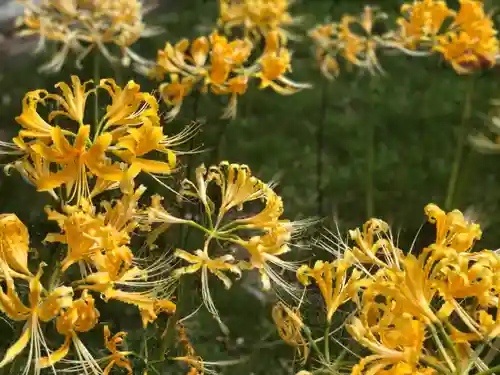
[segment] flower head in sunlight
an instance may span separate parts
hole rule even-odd
[[[341,301],[350,298],[357,306],[346,328],[352,338],[370,351],[352,370],[353,374],[377,373],[382,369],[384,374],[424,374],[461,372],[469,369],[481,347],[491,339],[500,336],[500,320],[498,314],[500,257],[498,252],[488,250],[474,251],[474,243],[481,238],[481,231],[478,225],[470,221],[457,209],[447,213],[434,204],[429,204],[424,208],[429,221],[436,226],[435,238],[420,250],[413,244],[409,251],[401,250],[394,242],[388,224],[379,219],[371,219],[360,229],[348,231],[353,244],[336,236],[327,243],[336,247],[339,251],[329,251],[337,257],[333,262],[317,261],[313,268],[303,265],[299,270],[298,275],[300,282],[307,283],[311,277],[319,288],[328,308],[330,303],[336,309]],[[334,286],[334,264],[346,261],[353,269],[350,278],[355,280],[349,285],[345,284],[345,273]],[[478,371],[488,371],[486,364],[478,364]]]
[[[140,91],[140,86],[133,81],[129,81],[123,89],[111,79],[103,79],[97,87],[89,88],[91,82],[82,83],[78,77],[72,75],[72,86],[60,81],[56,86],[61,93],[50,93],[45,90],[37,90],[27,93],[23,102],[23,112],[15,119],[22,127],[18,136],[12,140],[23,156],[11,165],[37,187],[38,191],[46,191],[57,197],[55,190],[64,186],[65,190],[58,190],[59,196],[67,201],[89,199],[106,190],[120,187],[126,192],[132,191],[134,178],[141,172],[157,175],[169,175],[175,170],[176,158],[172,147],[179,145],[192,136],[193,125],[178,135],[170,136],[165,135],[160,123],[158,104],[151,94]],[[93,126],[89,125],[87,99],[98,90],[104,90],[108,95],[108,104],[105,108],[105,112]],[[154,160],[155,154],[161,160]]]
[[[338,308],[350,299],[349,293],[357,274],[349,275],[348,272],[350,267],[349,263],[344,260],[337,260],[333,262],[316,261],[313,268],[303,264],[297,271],[297,277],[300,282],[306,286],[310,284],[310,279],[312,279],[318,287],[324,300],[326,307],[326,317],[329,322]]]
[[[409,50],[422,49],[430,53],[434,51],[439,53],[446,61],[450,63],[456,72],[460,74],[466,74],[482,68],[489,68],[495,65],[500,52],[500,46],[497,36],[497,31],[491,16],[485,13],[483,1],[477,0],[460,0],[458,11],[451,10],[443,0],[416,0],[412,3],[403,5],[402,12],[406,15],[399,19],[400,30],[396,35],[396,43]]]
[[[70,51],[76,54],[77,63],[79,67],[81,62],[91,51],[96,50],[112,62],[119,61],[114,50],[118,50],[123,64],[128,65],[131,59],[140,60],[142,59],[129,48],[140,38],[157,34],[158,30],[146,26],[143,20],[145,9],[140,0],[128,0],[122,1],[108,0],[90,1],[68,0],[44,0],[40,1],[26,0],[21,0],[25,8],[24,15],[20,20],[22,28],[20,35],[35,35],[40,37],[40,43],[39,50],[43,49],[47,40],[57,45],[58,50],[47,64],[41,68],[46,71],[57,71],[61,69]]]
[[[286,29],[296,23],[299,19],[294,19],[289,12],[289,8],[293,0],[243,0],[239,1],[231,0],[219,0],[219,14],[218,25],[223,28],[226,34],[231,35],[234,28],[242,28],[245,36],[259,39],[263,34],[264,36],[273,31],[278,31],[282,37],[287,37],[291,34]]]
[[[401,8],[402,17],[398,18],[397,22],[400,27],[396,37],[406,48],[415,49],[423,44],[432,43],[435,37],[441,34],[443,30],[445,21],[456,14],[453,10],[448,7],[445,1],[439,0],[416,0],[412,3],[405,3]]]
[[[293,295],[297,289],[281,275],[282,271],[297,271],[296,263],[284,259],[284,255],[290,252],[293,237],[304,229],[310,222],[291,222],[281,218],[284,210],[282,200],[273,189],[273,185],[265,183],[253,175],[249,167],[245,165],[233,164],[225,161],[209,167],[202,165],[197,168],[195,181],[184,180],[181,195],[201,205],[204,217],[198,222],[176,218],[159,205],[159,198],[153,203],[145,220],[163,225],[168,225],[182,223],[190,225],[205,233],[204,247],[193,252],[183,249],[176,250],[175,256],[188,264],[174,270],[173,275],[177,277],[187,274],[200,272],[202,281],[202,297],[207,308],[224,328],[210,293],[209,275],[216,276],[228,290],[233,284],[230,274],[235,275],[239,278],[244,271],[256,271],[260,273],[263,289],[268,290],[275,286]]]
[[[377,53],[378,48],[383,47],[388,35],[378,35],[374,29],[374,25],[381,20],[388,18],[386,14],[381,12],[376,8],[366,6],[363,13],[358,16],[344,15],[338,23],[318,25],[308,33],[316,45],[316,57],[322,72],[326,77],[331,79],[340,74],[340,66],[338,60],[340,56],[346,62],[348,67],[354,66],[366,70],[372,74],[383,72],[378,60]]]

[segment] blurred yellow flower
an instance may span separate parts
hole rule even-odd
[[[44,46],[47,40],[55,43],[59,48],[50,61],[41,68],[46,71],[57,71],[61,69],[69,52],[76,52],[77,66],[80,66],[81,62],[92,50],[97,48],[110,62],[119,61],[111,49],[119,48],[122,62],[126,66],[131,59],[140,60],[139,56],[134,53],[130,48],[139,38],[158,34],[157,30],[147,27],[143,21],[144,9],[141,0],[127,0],[123,1],[107,0],[92,1],[70,0],[21,0],[25,8],[24,15],[19,21],[22,28],[20,35],[36,35],[40,37],[40,51]]]
[[[219,14],[218,25],[221,26],[228,35],[232,34],[234,28],[242,28],[246,37],[250,36],[257,39],[263,35],[267,35],[270,31],[278,31],[282,37],[288,37],[289,35],[286,28],[298,22],[298,20],[293,18],[289,12],[289,8],[292,4],[294,0],[219,0]]]
[[[466,74],[478,69],[493,67],[500,53],[500,45],[498,41],[497,34],[491,15],[485,13],[483,0],[459,0],[460,7],[458,11],[451,10],[444,1],[432,0],[416,0],[410,4],[404,4],[401,9],[407,16],[397,19],[401,29],[396,34],[396,43],[400,43],[403,47],[411,49],[422,47],[430,52],[435,51],[441,54],[446,61],[450,63],[457,73]]]
[[[389,40],[389,34],[377,35],[374,30],[374,24],[380,20],[387,18],[387,15],[376,8],[366,6],[363,13],[359,16],[344,15],[338,23],[319,25],[309,31],[309,35],[315,43],[316,49],[316,57],[320,66],[320,70],[326,77],[331,79],[338,75],[340,71],[338,60],[339,56],[343,58],[349,67],[353,65],[366,70],[372,74],[383,72],[378,60],[377,53],[378,48],[385,46],[385,42]]]
[[[410,49],[416,49],[419,45],[427,43],[432,43],[434,38],[443,32],[443,24],[447,19],[456,15],[454,11],[449,9],[445,1],[439,0],[417,0],[410,4],[403,4],[401,8],[401,13],[405,16],[398,18],[397,22],[400,27],[397,38],[404,46]]]
[[[173,45],[168,42],[163,50],[158,51],[157,64],[148,70],[149,75],[161,81],[168,75],[168,81],[160,84],[159,90],[164,100],[171,108],[167,115],[167,119],[171,120],[177,116],[184,100],[192,92],[197,90],[203,93],[210,92],[216,95],[229,95],[228,104],[223,113],[223,118],[232,118],[236,117],[238,97],[245,94],[250,80],[256,78],[261,80],[260,88],[270,87],[279,94],[292,94],[302,89],[309,88],[310,85],[295,82],[284,76],[289,71],[291,55],[281,42],[282,39],[277,31],[271,31],[266,34],[264,53],[253,61],[249,61],[254,49],[254,45],[248,38],[230,40],[226,37],[216,32],[211,33],[209,37],[202,36],[191,42],[184,39]]]

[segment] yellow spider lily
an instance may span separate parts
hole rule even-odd
[[[255,269],[259,271],[261,278],[262,288],[265,290],[270,290],[273,282],[290,294],[294,295],[295,290],[293,286],[282,278],[279,273],[274,270],[272,266],[276,266],[282,269],[294,272],[296,271],[295,263],[279,258],[291,250],[289,246],[293,228],[287,224],[283,224],[272,229],[260,236],[254,236],[247,240],[238,239],[234,241],[248,251],[250,257],[250,261],[239,261],[240,268],[248,270]]]
[[[84,289],[79,299],[73,301],[71,305],[56,318],[56,328],[58,333],[65,336],[65,342],[60,348],[53,352],[48,356],[40,359],[39,364],[41,368],[50,367],[63,360],[68,354],[72,342],[79,359],[85,361],[86,365],[93,370],[93,373],[100,373],[101,369],[94,358],[90,354],[78,336],[78,333],[91,331],[97,325],[99,316],[99,312],[95,307],[95,302],[92,296]]]
[[[25,305],[19,297],[15,289],[14,281],[8,272],[8,268],[4,261],[0,259],[0,265],[6,283],[7,291],[0,290],[0,310],[13,320],[26,322],[22,333],[13,345],[8,348],[3,359],[0,362],[0,368],[11,362],[29,345],[30,348],[25,368],[23,373],[28,373],[31,366],[31,362],[35,361],[35,372],[39,374],[42,348],[47,349],[47,344],[41,330],[40,322],[49,322],[54,319],[66,308],[71,306],[73,291],[71,287],[58,287],[49,292],[45,291],[40,282],[43,264],[42,263],[36,276],[29,281],[29,305]]]
[[[175,277],[180,277],[185,274],[190,274],[195,273],[201,270],[202,292],[203,302],[208,310],[219,322],[223,326],[222,322],[220,320],[218,312],[212,299],[208,283],[208,271],[214,275],[222,282],[227,290],[232,286],[232,280],[223,272],[228,271],[240,277],[241,275],[241,270],[237,265],[233,264],[235,258],[231,255],[225,255],[215,258],[211,258],[208,254],[208,249],[203,250],[196,250],[193,254],[179,249],[175,251],[175,256],[191,264],[189,266],[181,267],[174,270],[173,275]]]
[[[0,214],[0,260],[5,263],[9,270],[10,274],[14,277],[22,277],[31,276],[28,266],[29,234],[26,227],[15,214]]]
[[[357,277],[348,275],[350,264],[344,260],[339,260],[332,262],[316,261],[313,268],[303,265],[297,270],[297,278],[302,284],[306,286],[310,284],[309,278],[313,279],[319,288],[325,302],[327,314],[326,315],[328,321],[331,321],[332,317],[339,307],[350,299],[349,292],[350,286]]]
[[[175,313],[176,309],[176,305],[172,301],[164,299],[158,299],[145,293],[131,292],[127,292],[110,288],[104,291],[103,295],[106,300],[112,299],[137,306],[139,308],[144,328],[151,322],[156,320],[159,313],[164,312],[171,314]]]
[[[450,247],[459,252],[464,252],[471,249],[475,241],[480,239],[482,234],[478,224],[467,222],[463,215],[460,211],[455,210],[447,214],[434,204],[430,204],[425,207],[425,212],[430,222],[436,224],[436,238],[434,246],[439,247]]]
[[[88,88],[90,81],[82,84],[78,77],[72,76],[72,87],[63,82],[56,85],[63,95],[49,93],[44,90],[36,90],[26,94],[23,105],[23,113],[15,119],[23,128],[13,141],[16,148],[24,156],[10,166],[18,170],[41,191],[46,191],[56,196],[54,189],[64,185],[68,201],[93,198],[103,191],[121,186],[126,193],[132,190],[134,177],[142,171],[148,173],[171,174],[176,168],[176,156],[172,148],[178,146],[193,136],[197,128],[191,125],[177,135],[171,136],[164,135],[161,125],[158,104],[152,94],[140,92],[140,86],[133,81],[129,81],[123,88],[119,86],[111,79],[102,79],[98,87]],[[103,89],[109,96],[111,103],[106,106],[106,111],[93,129],[86,122],[86,104],[88,96],[98,89]],[[76,133],[58,126],[55,122],[57,116],[63,116],[76,125]],[[49,113],[46,120],[39,114],[38,104],[46,105],[56,103],[60,108]],[[151,160],[145,156],[154,152],[167,155],[167,162]],[[124,163],[119,163],[111,159],[112,154],[119,156]]]
[[[474,0],[459,0],[460,6],[458,12],[449,9],[444,1],[430,0],[417,0],[410,4],[403,5],[402,12],[408,14],[407,19],[401,17],[398,21],[401,27],[398,38],[404,46],[413,49],[422,44],[427,45],[430,50],[439,52],[445,60],[450,63],[457,73],[466,74],[480,68],[488,68],[494,66],[500,51],[500,45],[496,36],[497,31],[490,15],[485,14],[483,1]],[[453,20],[447,28],[443,28],[443,24],[448,19]]]
[[[125,351],[121,351],[117,348],[123,343],[125,337],[128,336],[126,332],[121,331],[112,336],[108,326],[106,325],[104,328],[104,337],[105,347],[112,353],[108,356],[109,362],[104,370],[103,374],[106,375],[110,374],[112,368],[116,366],[127,370],[128,374],[132,375],[133,372],[130,360],[126,357],[131,354],[131,352]]]
[[[376,35],[373,29],[374,23],[379,20],[385,19],[387,15],[367,5],[360,16],[344,15],[338,23],[320,25],[311,30],[309,34],[317,46],[316,55],[321,70],[327,78],[333,78],[339,74],[338,56],[340,56],[345,60],[349,67],[353,65],[366,70],[372,74],[383,72],[377,57],[377,51],[379,47],[385,47],[389,40],[389,34],[380,35]],[[358,29],[362,29],[361,33]]]
[[[217,95],[230,95],[228,105],[223,114],[222,118],[232,118],[236,117],[238,97],[246,93],[249,82],[253,77],[261,80],[261,88],[270,87],[280,94],[292,94],[300,90],[311,87],[310,85],[294,82],[284,75],[291,70],[291,55],[282,42],[283,38],[277,31],[270,31],[266,36],[266,45],[263,55],[254,62],[248,62],[254,48],[253,44],[248,38],[229,40],[215,31],[208,37],[199,37],[191,43],[185,38],[175,45],[167,43],[164,49],[159,51],[156,64],[153,68],[149,69],[150,75],[162,81],[167,73],[169,77],[168,82],[160,84],[160,90],[164,100],[171,108],[167,116],[167,120],[172,120],[179,112],[184,98],[196,88],[205,94],[208,90]]]
[[[136,60],[142,60],[129,48],[140,38],[156,34],[158,31],[147,27],[142,20],[144,12],[142,2],[135,0],[117,1],[111,0],[104,0],[96,2],[83,2],[75,0],[45,0],[39,1],[21,0],[25,7],[24,16],[21,20],[23,28],[19,35],[38,35],[40,39],[39,49],[43,48],[46,40],[54,42],[59,48],[51,60],[40,69],[44,71],[57,71],[61,69],[69,52],[74,51],[77,55],[77,66],[94,49],[98,49],[110,62],[116,62],[118,58],[112,55],[107,45],[116,45],[121,51],[122,63],[127,65],[131,59]]]
[[[294,19],[289,13],[288,9],[292,2],[288,0],[244,0],[240,1],[226,0],[219,0],[219,14],[218,25],[221,26],[228,35],[232,34],[232,30],[239,27],[243,28],[245,35],[259,39],[262,35],[266,35],[270,32],[278,30],[284,37],[288,35],[286,28],[296,23],[298,19]]]
[[[67,245],[67,253],[61,264],[61,269],[64,273],[73,263],[83,262],[89,264],[95,263],[102,251],[109,252],[118,252],[122,254],[129,254],[130,250],[126,247],[129,243],[131,234],[138,224],[135,216],[138,211],[138,201],[146,189],[142,185],[134,194],[126,195],[112,205],[108,202],[101,202],[105,213],[97,213],[95,207],[85,200],[80,206],[64,206],[64,214],[48,209],[48,218],[57,222],[61,230],[62,234],[54,233],[48,234],[45,241],[62,243]]]
[[[282,95],[288,95],[293,94],[300,90],[313,87],[308,84],[298,83],[291,80],[284,75],[286,73],[291,71],[291,54],[288,49],[281,45],[280,44],[280,35],[275,31],[267,33],[265,40],[265,49],[263,54],[258,61],[260,71],[254,75],[261,80],[260,89],[271,87],[273,90]]]
[[[432,43],[433,39],[442,32],[444,22],[449,18],[457,15],[454,11],[448,8],[445,1],[439,0],[417,0],[410,4],[403,4],[400,12],[406,16],[398,18],[397,22],[400,28],[397,38],[401,41],[404,46],[410,49],[414,49],[423,43]]]
[[[132,128],[128,130],[128,135],[121,137],[116,146],[121,149],[113,152],[123,160],[127,162],[130,166],[126,173],[124,182],[127,187],[121,190],[130,191],[133,186],[133,179],[142,171],[155,174],[171,174],[176,165],[176,157],[174,152],[166,147],[162,142],[164,140],[163,127],[159,126],[155,126],[148,120],[144,119],[143,125],[139,128]],[[157,151],[165,153],[167,158],[167,162],[146,159],[142,157],[153,151]]]

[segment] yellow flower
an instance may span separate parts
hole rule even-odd
[[[122,64],[127,65],[131,59],[141,61],[140,57],[131,50],[130,46],[142,37],[153,35],[157,33],[154,29],[146,27],[143,21],[144,10],[141,2],[137,0],[116,1],[112,0],[90,1],[62,0],[45,0],[39,1],[23,0],[25,7],[24,16],[22,23],[24,27],[20,35],[38,35],[40,39],[39,49],[43,48],[45,41],[50,40],[58,46],[58,50],[50,61],[40,69],[47,71],[57,71],[61,69],[69,52],[73,50],[76,54],[78,67],[81,62],[93,49],[97,48],[110,62],[116,62],[117,58],[110,52],[108,45],[115,45],[121,50]]]
[[[397,22],[400,27],[399,33],[396,38],[407,48],[414,49],[422,43],[432,43],[433,39],[442,32],[443,24],[449,17],[454,17],[456,13],[448,7],[445,1],[437,0],[417,0],[412,3],[402,5],[401,12],[406,16],[398,18]]]
[[[209,37],[200,37],[194,40],[189,48],[190,42],[184,38],[174,46],[167,43],[164,49],[158,52],[157,64],[150,73],[162,80],[167,73],[170,81],[160,84],[160,91],[165,102],[172,107],[167,116],[167,120],[171,120],[179,113],[183,100],[194,89],[197,84],[201,85],[200,91],[206,92],[210,86],[211,92],[217,95],[232,95],[223,117],[234,117],[236,113],[236,103],[238,95],[242,95],[246,92],[248,77],[245,72],[244,66],[251,54],[253,46],[248,40],[238,39],[231,41],[214,31]]]
[[[166,104],[173,108],[168,112],[166,116],[166,120],[169,121],[173,119],[177,116],[180,111],[184,98],[188,96],[191,92],[193,88],[194,82],[193,78],[188,76],[180,78],[178,74],[172,73],[170,76],[170,83],[163,83],[159,86],[159,90],[162,97]]]
[[[474,0],[460,0],[460,8],[448,30],[444,35],[438,37],[434,49],[442,54],[445,60],[451,63],[454,69],[461,74],[469,73],[480,68],[488,68],[494,66],[497,58],[500,52],[500,44],[496,36],[498,33],[494,26],[491,16],[485,14],[482,1]]]
[[[130,165],[124,177],[126,188],[122,188],[123,191],[131,191],[133,187],[133,179],[142,171],[147,173],[160,174],[171,174],[176,165],[176,157],[174,152],[166,147],[162,142],[164,141],[163,127],[158,125],[154,126],[149,120],[143,119],[144,123],[140,128],[132,128],[128,130],[128,134],[120,138],[116,146],[119,150],[113,152]],[[142,156],[154,151],[166,154],[167,162],[147,159]]]
[[[116,366],[127,370],[128,374],[132,375],[133,372],[130,360],[126,357],[132,353],[128,351],[119,351],[118,346],[122,345],[125,337],[128,336],[126,332],[121,331],[112,336],[108,326],[106,324],[104,327],[104,340],[106,348],[112,353],[108,356],[109,362],[104,370],[103,374],[107,375],[111,373],[112,368]]]
[[[224,28],[225,33],[229,35],[232,34],[234,28],[242,28],[246,36],[252,36],[258,39],[262,35],[267,35],[268,33],[276,30],[284,36],[288,35],[286,28],[298,22],[293,19],[288,10],[291,3],[289,0],[244,0],[240,1],[226,0],[219,0],[219,14],[218,25]]]
[[[196,250],[193,254],[183,250],[177,249],[173,255],[191,264],[188,266],[178,268],[173,271],[173,277],[180,277],[185,274],[190,274],[195,273],[201,270],[202,294],[203,302],[208,310],[218,321],[223,328],[224,326],[220,320],[218,312],[212,299],[208,283],[208,271],[216,276],[224,285],[227,290],[232,286],[232,281],[224,272],[228,271],[241,277],[241,270],[237,265],[233,264],[235,258],[231,255],[225,255],[215,258],[211,258],[208,254],[208,249],[203,250]]]
[[[339,74],[339,65],[336,57],[341,56],[347,62],[349,67],[353,65],[367,70],[372,74],[383,71],[378,61],[377,54],[377,50],[380,46],[384,46],[388,43],[389,35],[376,35],[373,29],[374,23],[381,19],[385,19],[387,15],[370,6],[366,6],[363,13],[359,16],[344,15],[338,23],[320,25],[309,32],[309,34],[317,46],[316,55],[321,70],[327,78],[332,78]]]
[[[274,270],[272,266],[276,266],[282,269],[294,272],[296,271],[295,263],[279,258],[291,250],[289,246],[291,239],[293,227],[287,223],[283,223],[282,225],[278,225],[262,235],[252,237],[248,240],[239,239],[234,242],[246,249],[250,257],[250,261],[240,261],[239,266],[244,269],[250,270],[255,269],[259,271],[261,278],[262,288],[265,290],[271,290],[271,281],[289,293],[293,295],[295,290],[293,286],[282,278],[279,273]]]
[[[261,80],[260,89],[271,87],[273,90],[282,95],[288,95],[293,94],[302,89],[311,88],[312,85],[294,82],[285,76],[286,73],[291,71],[291,55],[288,49],[281,45],[279,34],[275,31],[267,33],[265,40],[265,49],[263,55],[259,58],[258,63],[260,68],[259,72],[255,73],[255,76]]]
[[[65,336],[65,341],[62,346],[48,356],[40,359],[39,364],[41,368],[51,367],[56,363],[63,360],[67,356],[72,342],[80,361],[86,361],[86,365],[94,370],[101,371],[95,360],[79,338],[78,333],[83,332],[87,332],[91,330],[98,324],[99,312],[95,307],[95,302],[92,296],[88,294],[84,289],[79,299],[73,301],[71,305],[65,310],[60,313],[56,320],[56,328],[58,333]]]
[[[99,129],[104,131],[112,127],[118,127],[118,129],[129,126],[139,126],[143,124],[145,119],[157,126],[159,122],[158,104],[154,96],[148,93],[140,91],[141,86],[133,81],[129,81],[123,89],[112,79],[101,79],[99,86],[107,92],[111,100],[111,104],[107,105],[105,115],[102,119]],[[115,128],[115,132],[120,131]]]
[[[164,312],[171,314],[175,313],[176,309],[176,305],[172,301],[165,299],[158,299],[148,293],[132,292],[127,292],[110,288],[109,288],[104,291],[103,295],[106,300],[112,299],[137,306],[140,312],[143,324],[143,327],[147,327],[149,323],[156,320],[159,313]]]
[[[369,349],[374,354],[362,359],[358,365],[353,368],[352,374],[361,374],[361,372],[367,365],[373,370],[404,364],[415,370],[421,354],[425,337],[425,333],[424,324],[414,318],[410,315],[402,315],[389,304],[372,302],[364,305],[360,318],[354,317],[347,328],[352,337],[359,343]]]
[[[297,271],[297,278],[302,284],[306,286],[310,284],[309,279],[313,279],[316,284],[319,288],[325,302],[327,312],[326,316],[328,321],[331,321],[332,317],[339,307],[350,299],[349,294],[349,290],[350,286],[354,280],[356,276],[349,276],[348,271],[351,265],[344,260],[339,260],[332,262],[316,261],[313,268],[303,264]]]
[[[434,204],[430,204],[425,207],[425,212],[428,217],[429,222],[436,224],[436,239],[433,246],[440,247],[450,247],[459,252],[465,252],[471,249],[475,241],[480,239],[482,234],[478,224],[468,222],[460,211],[454,209],[452,212],[446,213]]]
[[[20,277],[31,276],[28,266],[29,234],[26,227],[15,214],[0,214],[0,259],[5,263],[9,270],[9,273],[14,277]]]
[[[47,235],[44,241],[61,243],[67,245],[67,253],[61,264],[61,269],[64,273],[71,265],[78,262],[93,263],[96,255],[102,251],[113,251],[120,249],[120,253],[131,252],[127,247],[130,240],[130,236],[138,224],[135,215],[138,210],[137,205],[139,199],[146,189],[142,186],[132,194],[125,195],[113,205],[103,200],[104,213],[97,213],[95,208],[88,201],[83,201],[80,206],[64,206],[64,214],[48,209],[48,219],[56,221],[61,229],[61,233],[52,233]]]
[[[0,265],[6,285],[6,292],[0,289],[0,310],[12,320],[26,322],[20,337],[16,341],[13,345],[8,348],[3,359],[0,362],[0,369],[13,360],[30,344],[30,348],[24,371],[24,373],[28,373],[33,359],[35,362],[35,371],[39,371],[42,348],[47,350],[47,344],[43,335],[40,323],[50,321],[57,317],[66,308],[71,306],[73,291],[71,287],[60,286],[49,292],[44,290],[40,282],[43,264],[42,263],[36,276],[31,278],[29,282],[29,290],[28,299],[29,305],[24,304],[21,300],[16,291],[14,281],[8,272],[8,268],[4,261],[0,259]]]
[[[72,76],[72,89],[62,81],[55,86],[62,91],[62,95],[49,93],[43,90],[37,90],[26,94],[23,106],[23,113],[15,119],[23,128],[14,140],[16,147],[24,156],[12,165],[41,191],[46,191],[57,197],[53,189],[65,186],[65,200],[79,202],[83,199],[89,199],[106,190],[122,187],[125,192],[130,192],[133,187],[133,180],[141,171],[157,174],[169,174],[174,171],[176,163],[175,151],[171,150],[193,136],[198,127],[192,125],[187,127],[177,135],[171,136],[164,135],[161,125],[158,104],[151,94],[140,91],[140,86],[133,81],[129,81],[123,89],[111,79],[102,79],[98,88],[87,88],[90,82],[82,84],[77,76]],[[112,102],[106,106],[106,111],[93,129],[85,121],[87,97],[97,89],[104,89]],[[50,112],[45,120],[38,112],[38,104],[47,105],[54,101],[61,109]],[[76,128],[76,133],[54,124],[56,116],[65,116]],[[167,162],[152,160],[148,157],[155,152],[167,155]],[[112,159],[113,155],[118,155],[124,163],[119,163]]]

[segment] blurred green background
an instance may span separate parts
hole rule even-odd
[[[367,218],[365,201],[367,161],[367,131],[374,130],[374,214],[390,223],[395,234],[400,234],[402,246],[408,245],[425,221],[423,207],[431,201],[443,206],[460,135],[459,129],[469,80],[475,79],[471,116],[466,125],[468,134],[485,128],[484,114],[490,111],[489,101],[498,95],[499,69],[494,69],[469,77],[457,75],[449,66],[434,58],[413,58],[397,54],[381,54],[380,60],[386,74],[375,78],[354,68],[351,73],[344,69],[338,79],[328,83],[319,73],[313,54],[312,42],[305,37],[302,41],[292,42],[290,48],[294,51],[291,78],[297,81],[313,83],[313,88],[288,97],[280,96],[270,90],[260,91],[254,88],[240,100],[238,118],[228,123],[219,119],[224,103],[210,95],[200,96],[196,117],[193,113],[192,97],[187,100],[178,119],[164,126],[167,134],[197,118],[205,124],[196,145],[209,149],[216,145],[220,160],[246,164],[263,180],[279,180],[278,192],[283,196],[286,216],[291,219],[320,215],[326,217],[324,224],[329,228],[335,221],[342,231],[361,225]],[[241,364],[221,368],[225,374],[291,374],[290,361],[292,350],[279,341],[269,317],[269,300],[236,289],[215,295],[217,304],[231,329],[231,337],[215,339],[219,331],[210,317],[202,314],[189,326],[193,342],[208,361],[244,358]],[[495,229],[500,225],[500,179],[499,156],[479,154],[465,143],[453,206],[469,213],[477,214],[485,232],[480,246],[496,250],[500,235]],[[0,140],[6,140],[17,132],[18,126],[13,118],[21,112],[21,102],[25,92],[39,88],[50,89],[59,80],[69,81],[70,74],[77,74],[84,79],[92,78],[92,59],[87,60],[84,69],[78,72],[70,60],[59,74],[51,75],[38,74],[37,67],[51,55],[48,49],[39,55],[21,54],[2,58],[0,76]],[[154,38],[140,41],[133,49],[147,59],[155,59],[157,50],[163,47],[166,40],[174,43],[181,38],[190,38],[210,33],[217,16],[217,2],[213,0],[171,0],[147,16],[148,23],[164,27],[166,32]],[[41,239],[47,232],[46,217],[42,207],[50,202],[49,197],[37,193],[14,172],[10,177],[0,175],[0,208],[2,212],[15,212],[27,223],[33,236]],[[292,14],[305,17],[299,29],[306,29],[326,20],[337,20],[345,13],[359,14],[366,3],[358,0],[301,0],[291,8]],[[121,83],[132,78],[144,85],[144,90],[153,90],[156,86],[134,72],[122,70],[118,73],[103,61],[100,77],[120,76]],[[400,9],[401,1],[380,0],[375,3],[393,19]],[[322,205],[318,208],[318,151],[322,156]],[[322,122],[324,127],[319,151],[318,128]],[[208,161],[209,153],[195,156],[200,161]],[[224,139],[220,138],[220,127],[225,127]]]

